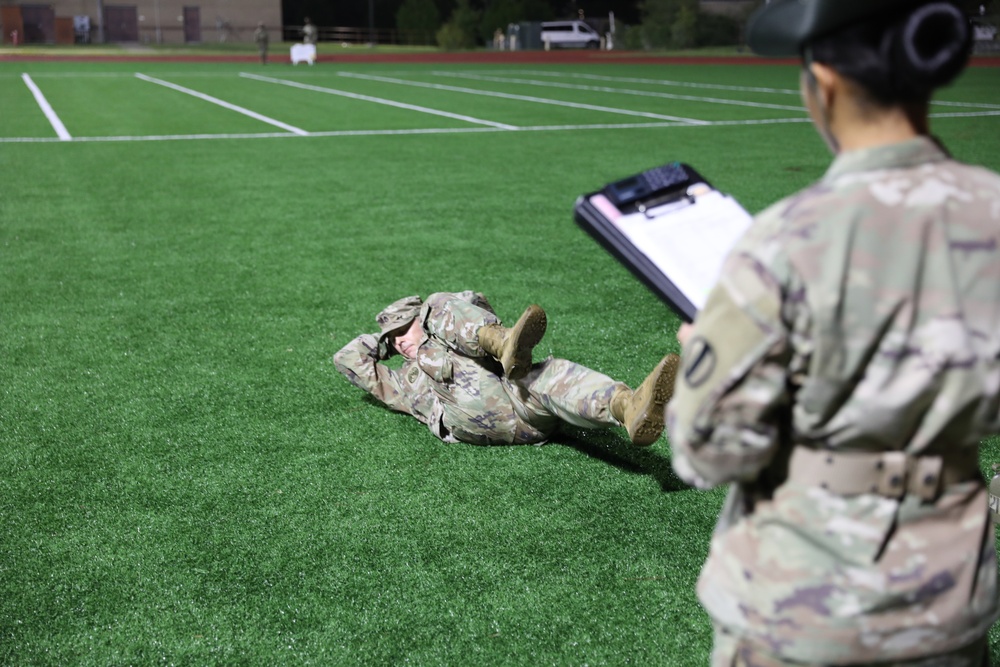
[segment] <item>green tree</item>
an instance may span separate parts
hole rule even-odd
[[[469,0],[458,0],[457,6],[453,10],[448,22],[437,32],[437,42],[443,48],[451,50],[470,49],[475,47],[482,13],[472,7]]]
[[[646,48],[687,48],[696,45],[699,18],[698,7],[698,0],[641,0],[639,5],[642,28],[642,42]]]
[[[408,44],[429,44],[433,43],[436,32],[441,25],[441,16],[434,0],[405,0],[396,13],[396,27],[402,34],[404,42]]]
[[[692,8],[690,5],[686,4],[681,6],[671,27],[671,46],[674,48],[684,49],[696,46],[696,41],[698,18],[697,7]]]

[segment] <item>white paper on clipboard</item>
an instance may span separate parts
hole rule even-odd
[[[590,197],[591,204],[628,239],[631,244],[641,253],[699,310],[704,306],[710,291],[717,281],[724,261],[731,249],[752,223],[752,216],[734,199],[716,190],[705,187],[702,192],[674,203],[640,212],[623,214],[600,193]]]

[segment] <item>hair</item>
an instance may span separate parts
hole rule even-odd
[[[891,15],[885,15],[819,38],[807,46],[811,60],[825,64],[859,85],[872,101],[882,106],[904,105],[927,102],[935,90],[952,82],[967,64],[971,51],[972,33],[969,21],[959,9],[949,2],[936,1],[920,5],[900,17],[898,10]]]

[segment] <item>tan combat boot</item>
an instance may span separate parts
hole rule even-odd
[[[500,361],[506,376],[515,380],[524,377],[529,371],[532,365],[532,349],[543,338],[547,324],[547,319],[544,310],[536,305],[530,305],[512,328],[506,328],[499,324],[489,324],[480,328],[478,332],[479,343],[483,350]]]
[[[639,446],[649,446],[659,438],[664,428],[664,407],[671,398],[680,358],[675,354],[668,354],[658,364],[638,388],[634,391],[624,387],[612,396],[610,407],[611,413],[626,429],[633,444]]]

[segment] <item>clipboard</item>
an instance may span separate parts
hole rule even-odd
[[[727,254],[752,223],[752,217],[732,198],[718,191],[690,165],[672,162],[608,184],[600,190],[579,196],[574,205],[574,217],[577,223],[685,321],[693,321],[715,283]]]

